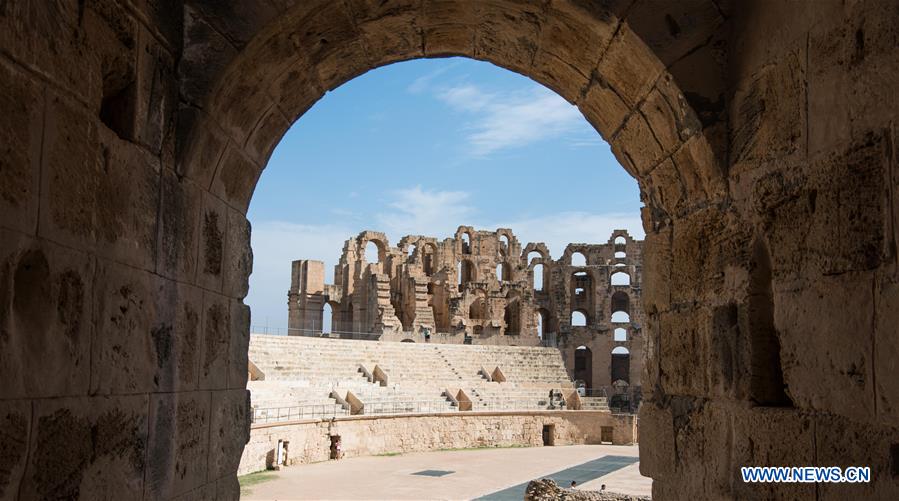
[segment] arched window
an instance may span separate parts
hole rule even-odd
[[[530,265],[533,261],[535,259],[543,259],[543,257],[541,253],[537,251],[532,251],[527,254],[527,264]]]
[[[571,266],[586,266],[587,264],[586,258],[584,254],[580,252],[574,252],[571,256]]]
[[[373,241],[366,242],[365,251],[365,261],[368,263],[379,263],[381,258],[379,246]]]
[[[611,314],[611,323],[629,323],[630,321],[629,314],[623,311],[617,311]]]
[[[626,244],[626,240],[624,236],[619,235],[619,236],[616,237],[614,241],[614,244],[619,245],[624,245]]]
[[[611,275],[610,280],[613,286],[617,285],[630,286],[630,275],[624,272],[616,272]]]
[[[586,346],[577,346],[574,355],[574,379],[578,381],[583,381],[585,388],[592,388],[592,351]]]
[[[466,232],[461,235],[462,241],[462,254],[471,254],[471,238],[470,233]]]
[[[612,313],[620,311],[627,312],[629,313],[629,297],[627,293],[623,291],[616,291],[611,297],[611,311]]]
[[[507,304],[504,313],[504,321],[506,326],[505,335],[520,335],[520,314],[518,300],[516,299]]]
[[[617,251],[614,253],[614,257],[617,259],[622,259],[626,258],[626,253],[623,251]]]
[[[578,310],[574,310],[571,315],[571,326],[575,327],[576,326],[587,326],[587,317],[584,311]]]
[[[548,314],[544,309],[539,309],[536,314],[537,331],[539,339],[544,339],[545,334],[548,332]]]
[[[430,276],[434,273],[435,259],[436,250],[433,244],[429,243],[425,243],[423,247],[422,262],[423,271],[425,275]]]
[[[535,291],[544,291],[544,264],[538,264],[534,266],[533,273],[533,287]]]
[[[629,350],[621,345],[613,349],[611,355],[611,379],[613,384],[617,381],[623,381],[629,383]]]
[[[321,333],[328,333],[332,331],[334,316],[333,308],[330,303],[325,303],[323,307],[322,318],[322,326]]]
[[[458,284],[461,285],[474,281],[476,279],[475,274],[476,276],[474,265],[471,261],[465,259],[460,261],[457,265]]]
[[[614,328],[613,340],[617,342],[622,342],[627,341],[627,330],[623,328]]]
[[[469,319],[474,320],[483,320],[487,318],[486,309],[486,305],[485,301],[483,297],[477,297],[471,304],[469,308]]]
[[[401,342],[406,343],[414,343],[415,341],[411,339],[407,338],[402,340],[401,341]]]
[[[507,235],[503,234],[504,235],[500,235],[499,239],[500,243],[500,250],[505,254],[507,253],[509,249],[510,243],[509,237]]]
[[[413,256],[415,249],[416,251],[416,245],[414,244],[412,244],[408,246],[408,255],[410,258]]]

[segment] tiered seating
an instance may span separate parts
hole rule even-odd
[[[573,388],[558,350],[550,348],[395,343],[278,336],[252,335],[249,358],[265,376],[265,381],[250,381],[252,404],[257,415],[266,416],[275,412],[262,410],[290,407],[303,408],[314,417],[327,417],[350,413],[351,403],[355,413],[359,410],[356,401],[362,402],[362,414],[408,412],[447,412],[457,410],[447,391],[454,393],[461,389],[472,400],[473,410],[510,409],[547,409],[549,389]],[[505,375],[505,382],[490,381],[489,377],[497,367]],[[384,383],[372,381],[365,375],[383,376]],[[342,406],[337,400],[353,400]]]

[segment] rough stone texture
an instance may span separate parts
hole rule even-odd
[[[746,435],[775,411],[783,425],[767,427],[770,455],[786,462],[873,464],[880,473],[865,487],[822,486],[818,499],[896,498],[899,390],[895,379],[899,217],[895,83],[899,68],[896,2],[821,0],[796,2],[508,0],[229,2],[171,0],[163,2],[1,2],[0,7],[0,253],[0,362],[3,408],[32,407],[24,473],[14,460],[8,477],[22,497],[136,498],[147,492],[147,464],[173,462],[173,448],[135,462],[134,447],[146,447],[150,394],[188,391],[228,394],[243,390],[242,379],[228,374],[241,367],[245,322],[235,320],[245,279],[246,228],[232,212],[242,213],[276,138],[327,90],[382,64],[424,56],[458,55],[486,60],[544,83],[578,106],[641,186],[646,241],[644,279],[644,392],[643,465],[652,465],[655,498],[793,498],[795,485],[748,492],[731,477],[742,462],[760,460],[742,453]],[[210,448],[206,476],[184,498],[236,497],[239,492],[233,473],[241,445],[223,441]],[[183,285],[203,324],[216,303],[223,311],[191,341],[190,314],[158,299]],[[227,416],[210,417],[209,429],[242,424],[236,397]],[[815,447],[796,444],[806,422],[815,423]],[[716,464],[707,478],[704,460]]]
[[[431,414],[344,417],[333,420],[312,420],[253,426],[240,463],[239,475],[271,467],[275,449],[279,440],[289,440],[288,465],[329,460],[331,435],[340,435],[345,457],[366,456],[387,453],[421,452],[430,450],[498,446],[542,446],[543,425],[554,425],[554,445],[593,444],[600,443],[601,427],[613,427],[613,444],[620,445],[633,444],[635,439],[635,420],[633,416],[611,414],[607,411],[518,411],[514,412],[480,413],[463,415]]]
[[[577,501],[582,500],[586,501],[590,500],[609,501],[647,501],[652,498],[644,496],[635,496],[611,492],[602,491],[589,491],[560,488],[552,479],[538,479],[529,482],[524,497],[525,501],[543,501],[564,500]]]
[[[351,338],[361,335],[386,341],[425,341],[421,332],[427,328],[433,341],[444,343],[535,345],[541,343],[559,346],[572,379],[583,381],[587,388],[610,387],[614,381],[623,381],[639,392],[642,363],[642,241],[635,240],[624,230],[615,230],[606,244],[569,244],[559,260],[553,260],[544,242],[521,245],[509,228],[491,232],[460,226],[453,237],[440,241],[433,237],[404,236],[394,248],[382,232],[365,231],[346,241],[340,261],[334,268],[335,284],[324,284],[324,262],[303,260],[293,261],[288,303],[290,335],[318,335],[323,330],[325,305],[331,306],[331,336]],[[626,354],[618,356],[620,365],[612,375],[612,349],[627,349]],[[378,262],[367,262],[365,248],[378,249]],[[584,323],[572,326],[575,311],[584,317]],[[583,262],[573,263],[572,257],[578,253]],[[625,286],[616,280],[627,275]],[[614,285],[611,276],[619,272]]]

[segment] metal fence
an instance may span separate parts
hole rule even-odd
[[[285,335],[340,339],[367,340],[378,341],[382,335],[378,333],[368,333],[348,331],[332,331],[326,332],[316,329],[302,329],[275,327],[252,325],[250,330],[253,334],[276,335]]]
[[[367,402],[363,404],[362,415],[420,413],[434,413],[455,412],[459,409],[448,402],[440,401],[385,401],[381,402]]]
[[[341,416],[349,415],[349,411],[338,405],[332,404],[309,404],[303,405],[285,407],[265,408],[252,408],[251,423],[259,423],[286,422],[307,419],[326,419]]]

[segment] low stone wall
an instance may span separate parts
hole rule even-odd
[[[553,441],[555,445],[600,444],[602,427],[612,427],[612,443],[618,445],[633,444],[636,435],[634,416],[614,415],[606,411],[521,411],[516,412],[471,412],[436,414],[416,414],[381,416],[353,416],[328,420],[310,420],[285,423],[256,425],[251,429],[250,440],[244,449],[238,473],[240,475],[266,469],[272,464],[278,440],[289,441],[288,465],[329,460],[330,436],[339,435],[345,457],[363,456],[389,453],[492,446],[539,446],[543,444],[543,425],[554,425]]]

